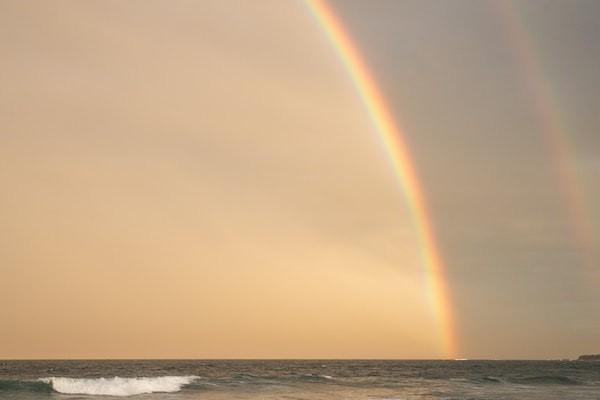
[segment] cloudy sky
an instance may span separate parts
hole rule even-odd
[[[444,358],[413,219],[389,156],[345,68],[308,6],[300,1],[88,1],[0,2],[0,187],[0,358]],[[458,356],[472,358],[557,358],[600,352],[600,144],[600,80],[600,4],[594,1],[451,1],[331,1],[331,5],[360,50],[398,123],[402,125],[428,202],[446,273],[456,328]]]

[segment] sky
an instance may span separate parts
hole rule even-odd
[[[598,116],[600,55],[600,4],[594,1],[350,1],[329,2],[372,75],[404,137],[423,191],[444,270],[456,342],[450,354],[442,345],[415,220],[390,154],[346,68],[313,12],[303,1],[90,1],[0,2],[0,129],[0,358],[566,358],[600,351],[600,141]]]

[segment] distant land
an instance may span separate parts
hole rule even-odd
[[[579,356],[578,360],[581,361],[600,361],[600,354],[594,354],[592,355],[583,355]]]

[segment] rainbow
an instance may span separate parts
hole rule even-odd
[[[532,101],[532,109],[549,153],[554,162],[555,171],[564,203],[568,214],[575,243],[581,255],[581,261],[588,271],[592,271],[594,263],[593,254],[593,235],[589,217],[586,213],[586,209],[582,187],[579,181],[571,155],[573,150],[568,138],[568,132],[565,128],[551,83],[545,78],[545,74],[532,45],[531,40],[532,35],[526,31],[525,26],[512,1],[499,1],[494,3],[497,8],[498,14],[506,29],[510,46],[525,78],[525,84]]]
[[[324,30],[349,74],[359,95],[363,102],[390,156],[392,164],[407,199],[419,238],[421,253],[426,273],[430,300],[440,339],[442,350],[447,357],[454,358],[457,352],[451,303],[445,276],[445,269],[437,246],[430,215],[428,211],[424,195],[412,162],[402,129],[396,123],[375,81],[358,49],[329,5],[323,0],[305,0],[308,6]]]

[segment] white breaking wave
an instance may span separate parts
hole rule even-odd
[[[129,396],[138,394],[176,392],[180,390],[184,386],[200,378],[197,376],[164,376],[160,377],[147,377],[125,378],[120,377],[106,378],[76,378],[56,377],[40,378],[39,380],[51,385],[54,391],[66,394],[81,394],[98,395],[121,396]]]

